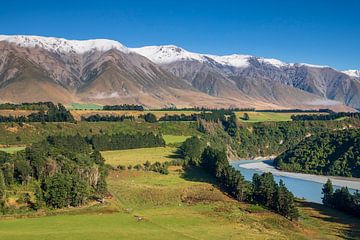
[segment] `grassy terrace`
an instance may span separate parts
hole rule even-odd
[[[190,136],[174,135],[163,135],[163,137],[167,145],[172,144],[170,145],[177,144],[184,142],[186,139],[190,137]]]
[[[291,117],[292,115],[313,114],[325,114],[323,113],[315,113],[311,112],[309,113],[305,112],[301,113],[291,113],[271,112],[250,112],[243,111],[239,112],[236,112],[236,114],[240,120],[240,121],[245,122],[259,122],[278,121],[276,122],[283,121],[292,121]],[[248,114],[250,119],[246,121],[241,119],[241,117],[245,114],[243,113],[247,113]]]
[[[156,148],[149,148],[133,149],[125,150],[107,151],[103,151],[102,154],[105,159],[107,163],[113,166],[123,165],[127,166],[131,165],[134,166],[138,164],[142,164],[148,161],[152,163],[157,162],[163,162],[170,161],[177,158],[176,149],[175,147],[160,147]]]
[[[164,139],[167,145],[171,146],[152,148],[129,149],[127,150],[103,151],[102,154],[105,159],[107,163],[115,167],[119,165],[129,166],[130,165],[134,166],[138,164],[142,164],[148,161],[152,163],[159,162],[161,163],[180,158],[177,153],[177,148],[173,146],[181,143],[186,140],[190,136],[163,135]]]

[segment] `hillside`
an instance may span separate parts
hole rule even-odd
[[[359,105],[359,79],[330,68],[311,67],[303,64],[286,64],[274,59],[266,59],[242,55],[216,56],[191,53],[174,46],[157,47],[135,49],[128,48],[116,41],[101,39],[81,41],[32,36],[7,36],[1,35],[0,40],[0,102],[50,101],[66,103],[82,102],[87,103],[110,104],[131,103],[153,108],[174,106],[181,107],[201,106],[212,107],[251,107],[271,109],[278,108],[331,108],[335,110],[348,110]]]
[[[326,132],[316,136],[312,136],[305,139],[297,145],[287,150],[275,159],[275,164],[280,170],[328,175],[355,177],[360,177],[360,160],[359,156],[360,152],[360,139],[359,130],[355,129],[356,130],[344,130],[332,132]]]

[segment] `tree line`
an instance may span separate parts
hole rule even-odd
[[[113,122],[122,122],[127,119],[134,122],[135,118],[134,116],[123,115],[119,116],[113,115],[104,115],[94,114],[96,115],[91,115],[86,117],[84,116],[81,117],[81,121],[94,122],[106,121]]]
[[[284,152],[275,159],[275,164],[278,168],[286,171],[290,171],[308,173],[326,175],[331,175],[353,177],[360,177],[360,130],[356,129],[350,129],[346,130],[330,131],[321,133],[317,136],[313,136],[306,138],[297,145]]]
[[[110,135],[108,134],[94,135],[87,140],[91,143],[94,149],[99,151],[112,150],[116,150],[131,149],[137,148],[160,147],[165,147],[165,142],[161,135],[156,135],[152,133],[142,133],[130,134],[118,133]]]
[[[25,122],[75,122],[75,120],[71,113],[61,104],[55,105],[51,103],[47,104],[48,109],[46,111],[42,110],[38,112],[32,113],[27,116],[0,116],[0,122],[16,122],[20,123]]]
[[[360,193],[357,191],[353,194],[350,193],[347,187],[342,187],[338,189],[334,190],[331,180],[328,179],[328,180],[324,185],[322,190],[323,198],[322,197],[323,204],[329,207],[337,209],[346,212],[355,216],[360,217]]]
[[[341,112],[335,113],[333,112],[329,114],[314,114],[296,115],[292,115],[291,118],[292,120],[297,121],[324,121],[335,120],[337,119],[347,117],[360,119],[360,113],[358,112]]]
[[[122,111],[126,110],[133,111],[144,111],[144,107],[140,105],[128,104],[124,104],[120,105],[107,105],[103,106],[103,110],[110,110],[112,111],[117,110]]]
[[[193,114],[189,115],[182,114],[178,115],[179,114],[170,115],[166,114],[158,119],[160,120],[158,121],[196,121],[198,118],[197,114]]]
[[[1,103],[0,106],[0,110],[42,110],[44,111],[49,109],[50,108],[54,107],[54,103],[50,102],[35,102],[31,103],[17,103],[19,104],[13,103]]]
[[[252,182],[246,181],[240,172],[238,171],[229,164],[225,151],[209,147],[205,147],[203,142],[196,136],[185,141],[181,147],[180,152],[184,158],[192,165],[200,166],[203,168],[215,177],[219,183],[222,189],[237,200],[248,202],[255,204],[259,204],[275,212],[280,214],[289,219],[294,220],[298,218],[299,214],[294,202],[294,196],[286,187],[282,181],[278,184],[275,181],[271,173],[258,174],[254,174]]]

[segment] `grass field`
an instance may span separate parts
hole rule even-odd
[[[0,220],[0,239],[9,239],[20,240],[34,239],[41,240],[50,239],[54,240],[61,239],[79,240],[106,239],[207,239],[336,239],[347,238],[358,239],[360,226],[359,220],[328,209],[311,204],[301,204],[300,209],[302,217],[299,222],[291,222],[278,215],[255,206],[236,202],[225,195],[212,185],[212,178],[200,169],[192,169],[183,173],[178,167],[173,167],[168,175],[164,175],[152,172],[136,171],[111,171],[108,180],[108,185],[113,198],[105,200],[110,206],[78,210],[70,210],[58,215],[29,218]]]
[[[241,122],[259,122],[278,121],[292,121],[291,117],[292,115],[305,114],[319,114],[319,113],[311,113],[313,112],[307,113],[306,112],[300,113],[291,113],[271,112],[246,112],[240,111],[242,112],[236,112],[236,114]],[[246,121],[241,119],[244,113],[248,113],[249,117],[249,120]],[[320,114],[324,114],[325,113],[321,113]]]
[[[159,147],[157,148],[149,148],[131,149],[127,150],[105,151],[101,152],[107,163],[113,166],[123,165],[127,166],[131,165],[134,166],[138,164],[142,164],[148,161],[152,163],[157,162],[164,162],[173,160],[178,158],[176,152],[177,148],[173,147]]]
[[[16,152],[19,151],[24,150],[25,148],[25,146],[19,146],[15,147],[0,147],[0,151],[5,151],[3,152],[11,153],[11,154]]]
[[[95,104],[87,103],[81,104],[83,103],[72,103],[65,107],[70,110],[78,109],[81,110],[100,110],[104,107],[103,106]]]
[[[173,135],[163,135],[163,137],[166,143],[166,145],[173,144],[178,144],[183,142],[191,136]]]

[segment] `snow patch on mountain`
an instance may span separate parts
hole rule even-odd
[[[211,58],[215,61],[223,65],[232,66],[238,68],[245,68],[249,66],[250,65],[249,60],[252,56],[248,55],[242,55],[235,54],[231,55],[220,56],[210,55],[206,55]]]
[[[314,68],[329,68],[329,66],[325,65],[317,65],[305,63],[300,63],[298,65],[302,66],[300,65]]]
[[[167,64],[172,63],[178,61],[191,61],[208,62],[213,61],[221,65],[230,66],[238,68],[245,68],[250,66],[250,60],[255,59],[264,64],[268,64],[274,66],[278,68],[290,65],[276,59],[258,58],[250,55],[246,55],[236,54],[220,56],[208,54],[204,54],[194,53],[173,45],[166,45],[162,46],[148,46],[137,48],[130,48],[130,50],[135,52],[149,59],[155,63],[160,64]]]
[[[344,73],[348,75],[348,76],[360,78],[360,70],[347,70],[345,71],[341,71]]]
[[[200,54],[193,53],[185,50],[179,47],[172,45],[166,45],[164,46],[149,46],[138,48],[133,48],[129,49],[131,50],[145,57],[146,57],[155,63],[160,64],[166,64],[171,63],[177,61],[189,60],[193,60],[202,62],[206,60],[204,56]]]
[[[282,67],[284,67],[290,65],[279,60],[275,59],[258,58],[258,61],[264,63],[272,65],[279,68]]]
[[[48,51],[54,52],[67,53],[73,53],[82,54],[88,52],[95,51],[99,51],[104,52],[112,49],[116,49],[123,52],[128,53],[129,51],[127,48],[118,42],[113,40],[104,39],[84,40],[68,40],[63,38],[45,37],[37,36],[15,35],[0,35],[0,41],[4,41],[17,44],[18,46],[25,47],[35,48],[36,47],[42,48]]]

